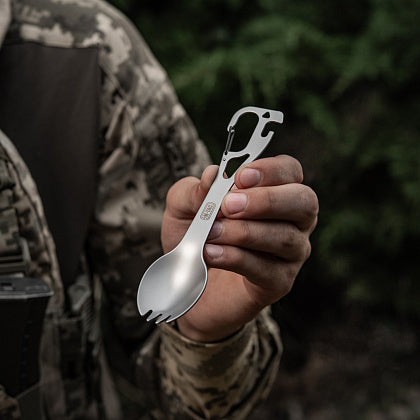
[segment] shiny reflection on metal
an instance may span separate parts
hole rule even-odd
[[[144,274],[139,285],[137,297],[137,303],[140,314],[147,317],[147,321],[153,321],[158,324],[162,322],[171,322],[183,315],[196,303],[202,294],[207,284],[207,269],[203,255],[203,249],[208,235],[219,210],[223,199],[234,183],[234,174],[227,179],[223,175],[229,160],[247,156],[242,166],[252,162],[262,153],[269,143],[274,133],[270,131],[263,137],[263,130],[268,122],[283,123],[283,112],[254,107],[245,107],[236,112],[228,125],[228,139],[221,163],[214,182],[184,237],[175,249],[155,261]],[[247,113],[253,113],[258,115],[258,121],[247,145],[242,151],[236,152],[230,150],[234,135],[234,129],[240,117]],[[208,210],[211,202],[212,212]],[[202,217],[203,213],[207,217]]]

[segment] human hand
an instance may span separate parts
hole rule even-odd
[[[256,316],[264,307],[274,303],[289,292],[302,265],[309,256],[311,250],[309,238],[317,223],[318,201],[313,190],[302,184],[303,174],[300,163],[289,156],[282,155],[253,162],[236,171],[234,189],[224,198],[218,218],[213,226],[204,249],[204,259],[209,268],[207,288],[195,306],[177,321],[182,334],[198,341],[216,341],[231,335]],[[210,166],[204,171],[201,180],[190,177],[182,179],[171,188],[167,197],[167,204],[162,227],[162,243],[165,252],[170,252],[182,238],[210,187],[217,172],[217,166]]]

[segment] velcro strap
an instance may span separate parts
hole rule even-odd
[[[18,230],[17,219],[15,211],[13,208],[8,208],[0,211],[0,261],[2,256],[4,255],[8,256],[20,253],[20,248],[17,240],[18,234]]]
[[[22,273],[26,274],[29,267],[30,257],[28,246],[24,239],[19,237],[19,229],[18,220],[15,208],[13,206],[13,188],[15,184],[9,170],[6,160],[0,156],[0,275],[18,273]]]
[[[4,157],[0,156],[0,274],[27,273],[30,259],[28,247],[26,241],[19,237],[19,226],[15,208],[13,206],[13,188],[15,184],[9,170],[7,162]]]

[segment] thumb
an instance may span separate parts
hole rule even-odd
[[[209,165],[204,171],[200,180],[194,177],[186,177],[175,183],[168,192],[166,203],[166,211],[168,216],[175,218],[179,220],[192,218],[198,210],[217,174],[218,169],[218,165]]]

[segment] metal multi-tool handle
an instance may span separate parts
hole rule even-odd
[[[225,177],[226,168],[230,161],[237,159],[244,158],[241,167],[257,159],[263,152],[268,145],[274,133],[273,131],[268,131],[266,135],[263,135],[266,124],[272,122],[279,123],[283,123],[283,112],[250,106],[241,109],[236,112],[231,119],[228,125],[228,138],[221,162],[215,179],[208,193],[183,239],[200,243],[203,243],[207,237],[215,219],[224,197],[234,184],[234,178],[236,173],[239,168],[229,177]],[[233,140],[236,126],[240,117],[248,113],[252,113],[258,115],[258,122],[250,138],[246,147],[240,151],[235,152],[230,150]]]

